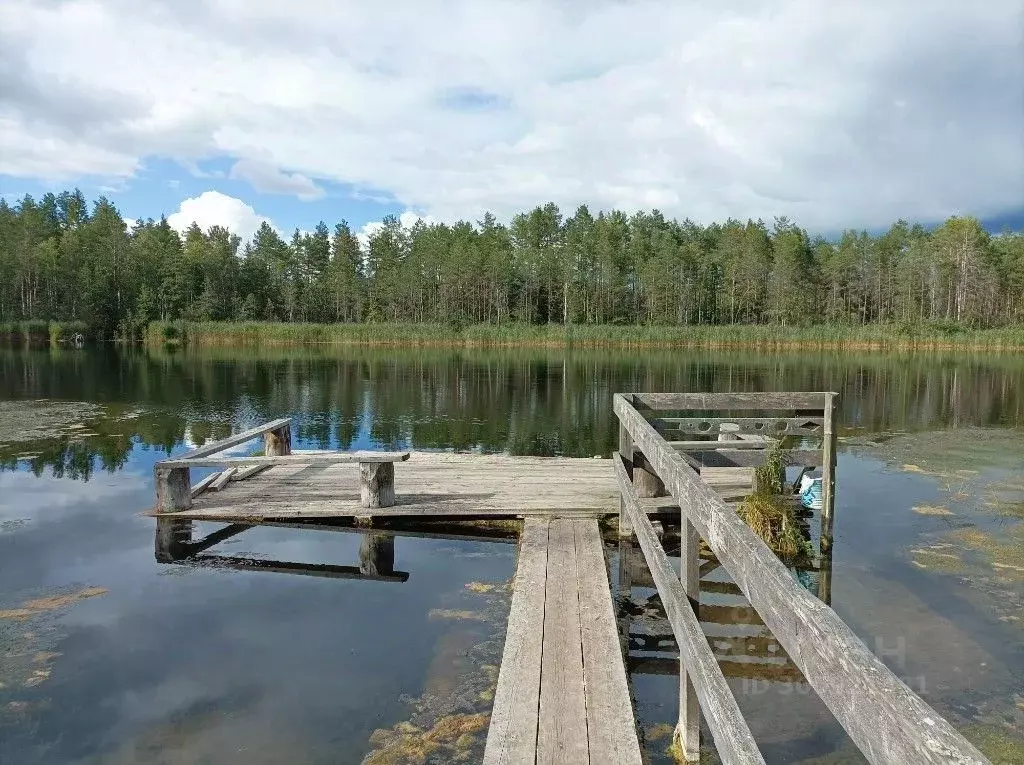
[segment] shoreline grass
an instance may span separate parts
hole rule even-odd
[[[476,347],[595,348],[670,348],[888,351],[893,350],[952,350],[1012,352],[1024,351],[1024,326],[976,330],[948,324],[916,325],[885,324],[850,327],[827,325],[792,327],[765,325],[688,326],[676,327],[659,326],[482,324],[460,327],[438,324],[336,324],[233,322],[153,323],[146,332],[145,343],[151,347],[184,344],[200,347],[258,347],[324,345]]]

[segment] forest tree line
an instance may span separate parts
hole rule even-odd
[[[840,324],[954,322],[979,327],[1024,323],[1024,232],[989,235],[974,217],[953,217],[933,230],[899,220],[881,235],[849,230],[833,241],[813,236],[785,217],[772,222],[731,220],[706,226],[667,218],[659,212],[593,214],[583,205],[567,218],[552,202],[515,216],[505,225],[489,213],[475,223],[418,223],[406,228],[392,215],[363,244],[347,221],[284,237],[265,222],[248,243],[222,226],[176,232],[165,219],[140,221],[130,231],[116,207],[104,197],[90,205],[78,189],[35,199],[29,196],[12,205],[0,199],[0,322],[40,320],[83,322],[101,336],[137,337],[152,320],[329,322],[532,323],[651,325],[728,324]]]

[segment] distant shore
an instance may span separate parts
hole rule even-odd
[[[1024,352],[1024,326],[974,330],[954,325],[870,325],[854,327],[823,325],[792,327],[766,325],[684,326],[664,326],[476,324],[463,327],[434,324],[399,324],[377,323],[349,324],[184,322],[171,324],[155,322],[149,326],[144,342],[151,347],[174,345],[246,347],[320,345],[581,348],[679,348],[797,350],[953,350],[1007,352]]]

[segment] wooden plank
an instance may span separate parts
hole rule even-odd
[[[688,670],[681,653],[680,657],[679,716],[674,736],[687,761],[698,761],[700,756],[700,706],[694,683],[695,679]],[[700,537],[694,525],[687,519],[685,513],[681,512],[680,577],[683,590],[695,615],[700,618],[700,586],[699,565]]]
[[[624,396],[629,395],[636,404],[654,410],[692,410],[699,411],[722,410],[762,410],[823,409],[825,405],[825,392],[747,392],[725,393],[695,393],[647,393],[615,394]]]
[[[547,520],[527,520],[522,531],[507,630],[483,760],[485,765],[533,763],[536,757],[547,569],[549,524]]]
[[[596,520],[579,520],[574,522],[583,660],[587,726],[590,763],[641,764],[642,758],[611,598],[610,587],[599,528]]]
[[[236,470],[235,468],[227,468],[218,474],[214,481],[210,484],[210,488],[215,491],[221,491],[230,481]]]
[[[537,752],[537,765],[556,765],[588,762],[587,714],[585,701],[580,610],[577,581],[577,562],[574,527],[571,520],[557,519],[550,522],[548,545],[548,567],[545,602]]]
[[[650,423],[620,396],[615,396],[613,407],[621,423],[626,426],[634,443],[653,464],[670,494],[679,500],[691,521],[820,697],[870,762],[956,763],[960,765],[988,762],[980,752],[930,707],[873,654],[832,609],[802,588],[776,556],[664,441]]]
[[[670,441],[665,442],[670,446],[678,451],[698,452],[709,451],[758,450],[765,451],[768,447],[769,443],[758,441],[742,441],[738,440],[725,442],[708,440]]]
[[[763,463],[766,451],[754,449],[744,451],[731,448],[737,442],[732,442],[728,447],[703,451],[695,450],[681,452],[686,458],[686,462],[702,473],[704,466],[719,467],[756,467]],[[823,461],[821,450],[793,449],[781,449],[780,454],[784,466],[821,466]]]
[[[196,448],[177,456],[174,460],[181,460],[205,457],[219,452],[231,447],[244,443],[260,436],[267,432],[290,425],[292,418],[283,418],[247,430],[218,441],[212,442]]]
[[[654,421],[655,427],[668,435],[679,433],[715,435],[727,427],[731,433],[746,435],[760,435],[768,437],[777,437],[785,435],[793,435],[816,436],[821,434],[824,422],[822,417],[807,416],[807,417],[764,418],[752,417],[711,417],[705,418],[683,417],[661,417]]]
[[[685,665],[703,713],[709,724],[719,755],[725,763],[764,763],[748,727],[711,651],[697,618],[692,609],[685,588],[672,567],[646,515],[641,510],[629,481],[621,464],[616,464],[616,473],[635,531],[679,647],[681,660]]]
[[[194,499],[201,494],[219,477],[220,473],[215,472],[202,479],[202,480],[191,488],[191,497]]]
[[[347,453],[321,454],[292,454],[276,456],[210,457],[191,458],[187,459],[177,458],[161,461],[159,465],[165,467],[212,467],[238,465],[324,465],[350,463],[391,463],[409,460],[409,452],[349,452]]]
[[[232,474],[231,479],[234,482],[239,482],[251,477],[272,467],[272,465],[267,464],[265,465],[252,465],[248,467],[238,469]]]

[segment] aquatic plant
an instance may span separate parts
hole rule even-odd
[[[743,500],[736,511],[744,521],[783,561],[790,562],[810,557],[813,553],[810,543],[804,536],[796,516],[795,508],[780,496],[782,488],[783,464],[780,450],[776,447],[769,450],[763,463],[755,469],[755,492]]]

